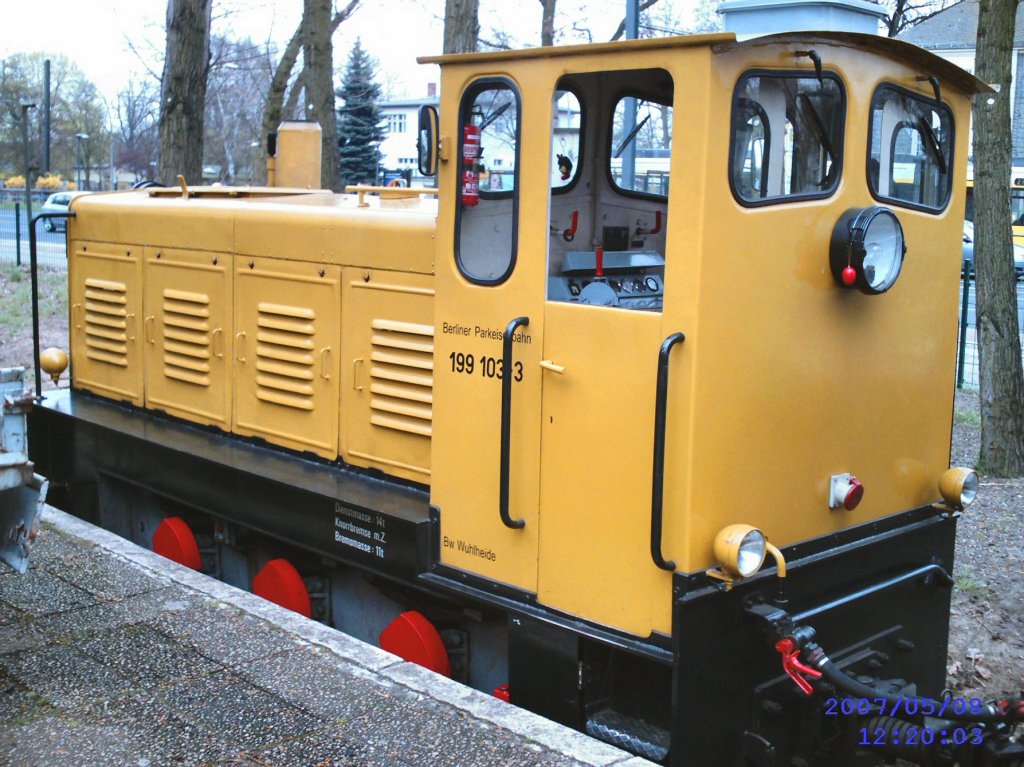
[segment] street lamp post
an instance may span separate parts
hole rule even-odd
[[[77,141],[77,174],[76,189],[82,190],[82,154],[81,150],[82,140],[89,140],[89,135],[84,133],[76,133],[75,137]]]

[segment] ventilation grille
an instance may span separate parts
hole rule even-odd
[[[372,333],[371,370],[371,423],[376,426],[429,437],[432,429],[433,371],[434,330],[432,326],[382,320],[373,320],[371,324]]]
[[[256,350],[257,396],[261,401],[306,411],[313,411],[314,379],[314,337],[316,313],[311,309],[263,302],[258,305],[258,329]]]
[[[164,344],[163,353],[164,375],[169,378],[199,386],[210,387],[211,356],[209,296],[199,293],[169,290],[163,292],[163,332]]]
[[[90,360],[126,368],[128,364],[127,353],[127,324],[128,320],[126,287],[125,283],[88,278],[85,282],[85,334],[86,356]]]

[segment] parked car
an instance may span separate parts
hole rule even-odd
[[[973,223],[969,221],[965,221],[964,226],[962,250],[962,274],[969,264],[973,273],[974,263],[974,234]],[[1024,246],[1013,244],[1014,268],[1017,281],[1024,281]]]
[[[88,192],[71,191],[73,192],[64,191],[51,194],[44,203],[41,209],[41,213],[65,213],[69,210],[70,201],[74,198]],[[66,231],[66,219],[60,218],[44,219],[44,229],[49,232],[58,231]]]

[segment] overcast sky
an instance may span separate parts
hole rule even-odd
[[[111,102],[132,76],[145,77],[147,68],[159,74],[164,44],[165,0],[47,0],[39,4],[22,0],[3,0],[0,21],[0,58],[18,52],[62,53],[75,62]],[[394,97],[426,95],[426,83],[437,80],[436,68],[415,65],[415,57],[441,52],[443,0],[364,0],[362,7],[340,27],[334,39],[336,70],[343,71],[349,49],[357,36],[380,64],[379,79]],[[301,17],[302,0],[214,0],[213,32],[237,38],[247,36],[255,42],[273,41],[282,49]],[[505,28],[524,45],[539,45],[540,3],[527,0],[481,0],[481,28],[485,37],[492,28]],[[575,20],[593,30],[595,41],[608,40],[623,15],[626,0],[560,0],[559,7],[565,29]],[[689,0],[675,0],[675,5],[689,5]]]

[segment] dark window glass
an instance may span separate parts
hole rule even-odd
[[[908,206],[938,211],[945,207],[950,196],[952,175],[953,117],[949,109],[933,100],[890,86],[882,86],[876,91],[872,101],[868,169],[868,177],[872,193],[879,199]]]
[[[796,74],[747,74],[739,81],[734,95],[731,126],[730,180],[734,193],[740,201],[754,204],[786,198],[817,197],[829,195],[837,186],[840,174],[845,114],[845,95],[835,75],[827,75],[821,80]]]

